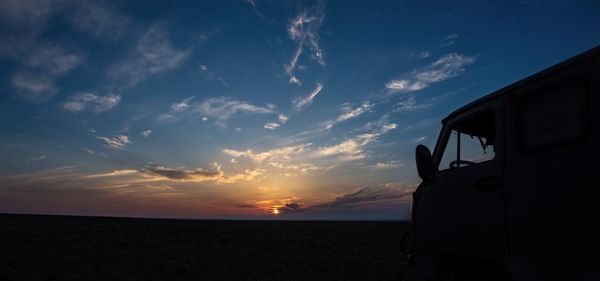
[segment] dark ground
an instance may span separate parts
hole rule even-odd
[[[402,233],[408,229],[408,224],[400,222],[300,222],[278,221],[207,221],[80,217],[21,215],[0,215],[0,280],[250,280],[413,280],[411,268],[406,266],[406,257],[400,252],[400,238]]]

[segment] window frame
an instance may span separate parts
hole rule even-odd
[[[440,166],[444,156],[448,144],[452,135],[452,133],[457,126],[464,121],[486,113],[487,112],[492,112],[494,116],[494,128],[496,131],[496,138],[498,138],[497,134],[498,128],[498,112],[493,105],[489,105],[467,114],[458,116],[445,124],[442,130],[442,134],[441,139],[443,143],[440,146],[440,152],[436,155],[437,157],[434,167],[437,173],[442,173],[459,170],[491,162],[494,162],[497,157],[496,152],[493,158],[481,162],[477,162],[463,167],[451,168],[445,168],[440,170]],[[457,134],[456,138],[457,138],[456,160],[460,161],[461,157],[460,156],[461,151],[460,146],[460,131],[456,130]],[[496,140],[496,145],[498,144],[498,140]]]

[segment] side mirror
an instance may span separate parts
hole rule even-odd
[[[428,181],[434,179],[434,170],[432,156],[430,150],[426,146],[422,145],[418,145],[416,148],[415,158],[416,156],[416,163],[418,174],[422,179]]]

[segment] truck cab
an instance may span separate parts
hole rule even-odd
[[[600,46],[488,95],[457,110],[442,120],[442,128],[433,152],[421,144],[416,149],[417,169],[422,182],[413,194],[411,218],[414,256],[417,278],[423,280],[600,280],[597,254],[599,249],[600,207],[596,179],[598,133],[598,96],[600,92]]]

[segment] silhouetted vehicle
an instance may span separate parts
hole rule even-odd
[[[411,211],[413,255],[418,279],[425,280],[600,280],[600,222],[599,161],[597,147],[600,143],[598,136],[600,84],[600,47],[595,48],[477,100],[453,112],[442,121],[443,126],[433,153],[421,144],[416,149],[417,169],[422,182],[413,195]]]

